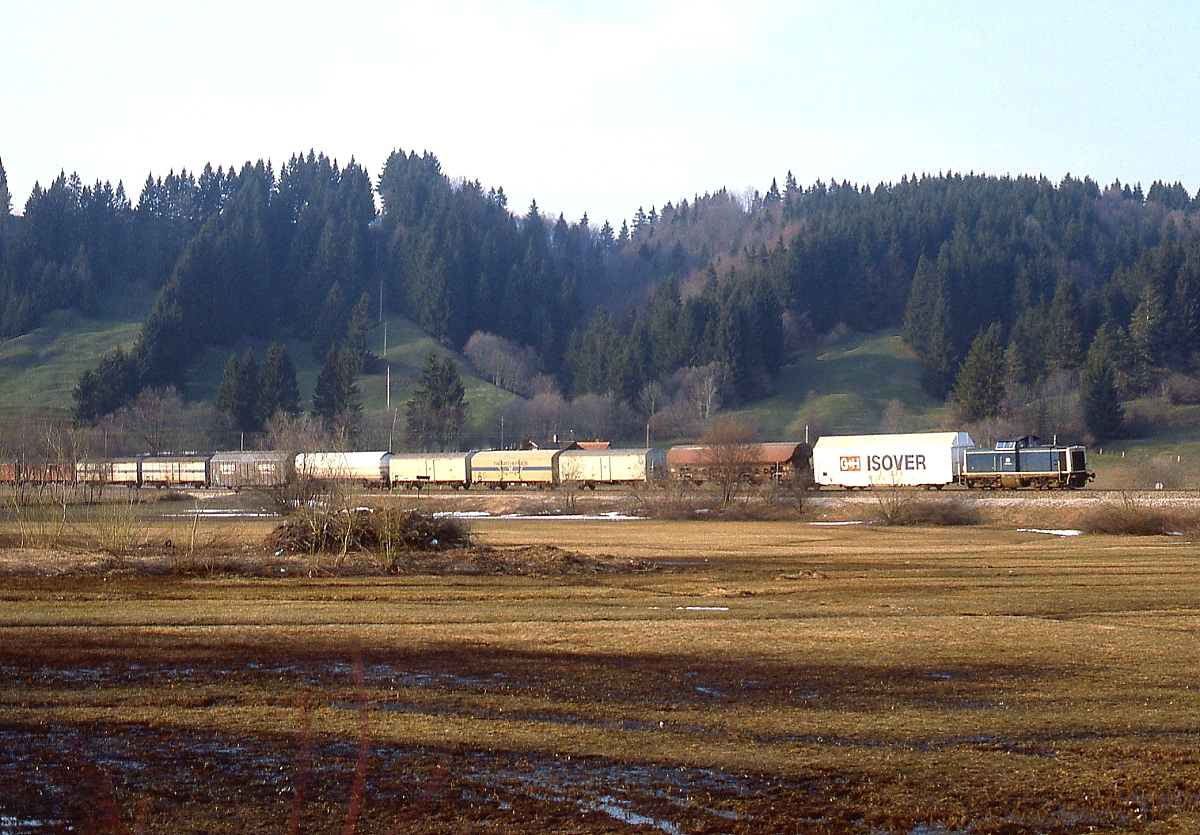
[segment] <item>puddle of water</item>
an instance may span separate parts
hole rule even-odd
[[[627,804],[623,804],[611,796],[606,795],[599,798],[593,803],[589,804],[590,808],[604,813],[627,824],[636,826],[643,825],[649,825],[671,835],[682,835],[682,830],[668,821],[661,821],[632,811]]]

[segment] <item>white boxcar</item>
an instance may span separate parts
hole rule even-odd
[[[962,469],[965,453],[974,443],[967,432],[934,432],[927,433],[851,436],[823,436],[813,447],[813,462],[814,480],[817,486],[841,486],[847,488],[885,487],[895,486],[940,488],[956,482]]]
[[[385,451],[370,451],[368,452],[326,452],[300,453],[296,455],[295,465],[297,476],[326,481],[349,481],[360,482],[368,486],[387,485],[390,476],[389,465],[391,454]]]
[[[109,484],[136,487],[139,483],[139,463],[137,458],[118,458],[120,459],[81,460],[76,463],[76,481],[82,484]]]
[[[664,467],[664,454],[661,450],[645,449],[608,449],[598,450],[570,449],[561,453],[559,460],[559,476],[562,484],[573,484],[594,489],[598,484],[646,484],[658,476]]]
[[[535,450],[492,450],[475,452],[471,458],[471,477],[473,483],[503,489],[511,484],[519,485],[524,484],[543,486],[556,486],[559,482],[558,462],[561,451],[557,449]]]
[[[153,456],[140,459],[140,484],[147,487],[205,487],[208,482],[208,466],[209,456]]]
[[[424,485],[437,484],[448,485],[454,489],[469,488],[471,481],[470,453],[461,452],[457,453],[392,454],[389,461],[390,483],[396,487],[404,487],[420,490]]]

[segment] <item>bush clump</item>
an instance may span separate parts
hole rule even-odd
[[[1150,503],[1133,494],[1125,494],[1119,503],[1107,502],[1090,510],[1082,516],[1079,527],[1086,533],[1148,536],[1177,534],[1182,532],[1196,530],[1200,525],[1195,515]]]
[[[880,500],[875,510],[875,520],[881,524],[897,526],[971,526],[980,524],[984,521],[980,511],[972,502],[956,500],[942,500],[919,498],[904,493],[901,498],[884,497]]]
[[[469,531],[461,521],[408,510],[366,507],[308,514],[288,520],[277,527],[268,538],[268,545],[279,553],[340,554],[365,551],[389,553],[402,550],[428,551],[464,547],[470,544]]]

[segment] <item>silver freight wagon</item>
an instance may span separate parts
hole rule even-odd
[[[269,488],[284,486],[295,474],[293,452],[269,451],[232,451],[215,453],[210,460],[210,486],[238,490],[245,488]]]

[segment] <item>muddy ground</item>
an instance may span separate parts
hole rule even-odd
[[[477,549],[492,556],[489,571],[433,571],[345,576],[308,560],[235,547],[213,570],[183,570],[160,541],[138,569],[134,557],[55,549],[4,552],[0,614],[0,832],[119,831],[180,832],[596,832],[1035,833],[1200,831],[1200,582],[1200,548],[1187,536],[1065,536],[1016,530],[1033,523],[1061,533],[1071,520],[1041,506],[1006,509],[985,525],[960,528],[820,525],[788,521],[679,521],[529,518],[471,520]],[[812,511],[809,521],[847,521],[852,504]]]

